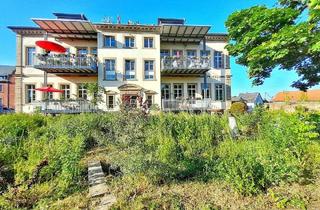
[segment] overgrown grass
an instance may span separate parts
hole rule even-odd
[[[71,196],[78,200],[79,193],[86,193],[86,164],[82,160],[88,151],[95,147],[106,147],[105,160],[120,167],[125,175],[115,185],[125,183],[121,180],[131,180],[132,185],[143,186],[146,182],[148,186],[161,187],[192,182],[203,183],[224,183],[240,195],[263,195],[276,186],[293,184],[310,184],[319,177],[320,151],[319,133],[320,129],[320,113],[296,113],[272,112],[260,109],[251,114],[238,115],[237,120],[240,132],[238,139],[231,139],[226,116],[194,115],[185,113],[177,114],[162,114],[154,116],[145,116],[137,111],[118,113],[98,114],[71,116],[48,117],[37,115],[14,115],[0,116],[0,179],[0,209],[21,208],[57,208],[74,202],[67,197]],[[154,203],[138,196],[125,200],[126,189],[117,192],[120,197],[117,207],[130,207],[156,209],[181,208],[184,202],[180,196],[170,193]],[[35,183],[29,184],[42,161],[47,161],[47,165],[43,167]],[[204,201],[198,208],[216,208],[215,204],[209,207]],[[143,180],[129,178],[131,177],[144,177]],[[138,202],[135,198],[144,199]],[[121,190],[121,185],[115,187]],[[56,202],[62,199],[66,202]]]

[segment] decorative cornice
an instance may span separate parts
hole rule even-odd
[[[22,35],[31,35],[35,36],[44,35],[45,33],[45,31],[40,28],[36,27],[31,27],[15,26],[8,26],[9,30],[10,29],[17,34]]]
[[[105,32],[146,32],[160,34],[160,28],[159,26],[145,25],[133,25],[115,24],[94,24],[94,26],[96,29],[97,30]]]
[[[228,34],[226,34],[220,33],[222,34],[216,33],[210,33],[206,35],[206,40],[209,41],[222,41],[227,42],[228,40]]]

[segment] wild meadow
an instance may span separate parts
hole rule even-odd
[[[240,134],[235,138],[231,137],[227,115],[190,114],[186,113],[174,114],[159,114],[147,116],[137,111],[100,114],[51,116],[17,114],[0,116],[0,209],[77,209],[86,208],[88,204],[87,167],[87,160],[96,159],[121,168],[121,176],[110,176],[106,179],[111,191],[118,199],[113,209],[251,209],[292,208],[305,209],[320,206],[320,167],[320,113],[299,111],[295,113],[275,112],[262,109],[257,109],[251,114],[240,114],[236,116]]]

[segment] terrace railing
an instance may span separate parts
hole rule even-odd
[[[47,55],[41,54],[35,54],[33,63],[36,68],[52,68],[56,69],[63,68],[73,69],[71,68],[78,69],[82,69],[80,68],[88,69],[97,70],[98,66],[98,62],[96,56],[90,55],[81,55],[77,56],[72,54],[65,55],[67,54],[51,54]]]
[[[218,110],[222,109],[222,102],[213,100],[208,98],[209,99],[163,99],[162,102],[162,107],[163,111],[203,111],[214,110]]]
[[[184,56],[179,57],[173,56],[174,57],[168,56],[164,57],[163,57],[161,61],[161,69],[164,70],[174,70],[185,69],[189,70],[206,69],[210,69],[211,65],[211,62],[210,57],[182,57]]]
[[[98,110],[97,106],[86,100],[51,100],[47,101],[42,101],[38,104],[35,106],[37,106],[37,110],[41,112],[41,113],[52,114],[73,114],[86,113],[90,113],[97,112]]]

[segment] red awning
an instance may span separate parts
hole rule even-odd
[[[56,89],[52,87],[43,87],[39,88],[36,88],[35,90],[43,92],[57,92],[62,93],[65,91],[57,89]]]
[[[44,40],[42,41],[38,41],[37,40],[36,45],[48,51],[51,51],[59,53],[65,53],[66,51],[66,49],[62,46],[61,45],[54,42]]]

